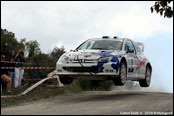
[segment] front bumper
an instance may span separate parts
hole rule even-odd
[[[97,63],[84,63],[82,64],[78,63],[74,63],[64,64],[60,62],[57,62],[56,66],[57,74],[57,75],[62,76],[73,76],[71,77],[80,76],[118,76],[119,74],[119,70],[116,70],[112,67],[113,63],[114,62],[109,62],[102,65],[103,66],[98,66]]]

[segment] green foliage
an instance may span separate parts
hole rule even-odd
[[[20,46],[20,44],[22,48],[22,45],[19,43],[15,37],[15,34],[6,30],[7,29],[1,29],[1,54],[5,55],[7,59],[10,55],[10,52],[13,50],[17,51],[18,50],[18,46]]]
[[[36,40],[32,41],[33,40],[30,41],[25,43],[25,48],[27,53],[28,51],[28,57],[30,58],[40,53],[41,53],[41,51],[39,47],[39,44]]]
[[[158,1],[154,3],[156,4],[150,8],[150,9],[153,14],[154,9],[158,14],[159,12],[162,17],[163,15],[165,19],[166,16],[168,18],[172,18],[173,16],[173,9],[168,5],[172,2],[174,1]]]
[[[50,55],[50,60],[53,65],[55,65],[59,57],[64,53],[65,53],[65,48],[64,47],[58,48],[59,47],[54,47],[54,48],[50,54],[49,57]]]

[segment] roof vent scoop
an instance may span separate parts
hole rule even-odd
[[[115,39],[119,37],[117,36],[112,37]]]
[[[109,38],[109,36],[104,36],[101,38]]]

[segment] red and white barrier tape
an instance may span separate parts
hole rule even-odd
[[[55,69],[54,71],[48,74],[47,77],[50,77],[56,74],[57,72]]]
[[[21,69],[55,69],[57,67],[1,67],[1,69],[16,69],[14,68]]]
[[[34,63],[29,63],[21,62],[17,62],[5,61],[0,61],[5,63],[9,63],[22,64],[32,64]]]
[[[47,75],[50,75],[48,77],[41,80],[36,83],[30,87],[25,90],[25,91],[18,95],[13,95],[15,96],[11,95],[13,96],[1,96],[1,98],[5,98],[18,97],[26,94],[27,93],[41,84],[45,81],[49,79],[56,78],[57,78],[58,82],[60,85],[58,86],[63,87],[63,85],[60,81],[58,76],[53,74],[56,74],[56,70],[55,70]],[[54,76],[53,77],[53,75],[54,75]]]
[[[7,98],[18,97],[15,95],[10,95],[6,96],[1,96],[1,98]]]

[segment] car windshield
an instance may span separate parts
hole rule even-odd
[[[123,40],[91,40],[84,42],[82,45],[77,48],[77,50],[83,50],[88,49],[89,50],[93,49],[102,50],[120,50],[121,49],[122,41]]]

